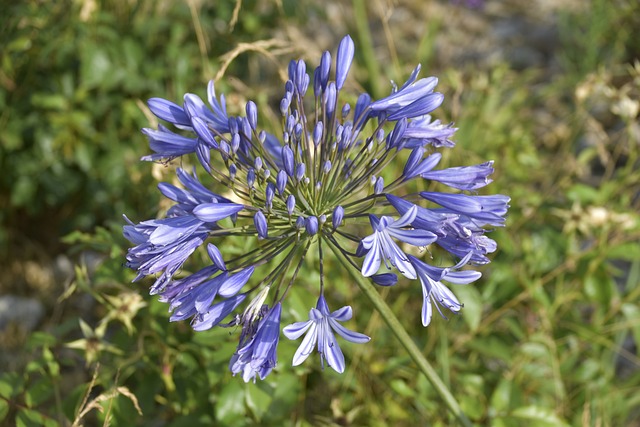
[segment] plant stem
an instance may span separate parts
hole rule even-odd
[[[368,279],[364,278],[359,271],[344,259],[344,257],[333,244],[329,244],[329,246],[343,266],[347,269],[358,285],[361,291],[367,296],[398,340],[407,351],[409,355],[417,365],[419,370],[425,375],[450,410],[462,426],[471,427],[472,425],[470,421],[463,412],[460,406],[447,387],[413,341],[385,301],[380,296],[375,288]]]

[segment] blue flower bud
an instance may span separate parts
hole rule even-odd
[[[305,163],[298,163],[296,166],[296,180],[299,182],[304,176],[306,171],[306,167]]]
[[[347,35],[342,40],[338,48],[336,64],[336,81],[337,89],[340,90],[343,86],[350,68],[354,55],[355,49],[353,41],[349,35]]]
[[[249,168],[247,172],[247,185],[249,188],[253,188],[256,178],[255,170],[253,168]]]
[[[318,230],[318,218],[315,216],[311,216],[305,219],[305,228],[306,232],[310,235],[313,235],[317,234]]]
[[[323,166],[323,170],[325,174],[327,174],[331,171],[332,167],[331,161],[327,160],[324,164]]]
[[[393,148],[402,149],[399,146],[401,140],[404,134],[407,127],[407,119],[403,117],[403,118],[399,120],[396,124],[394,128],[388,137],[387,148],[389,149]]]
[[[316,99],[320,96],[322,88],[321,86],[320,75],[320,69],[318,66],[314,71],[313,87],[314,95]]]
[[[277,175],[276,180],[276,185],[278,192],[278,193],[281,197],[286,187],[288,179],[287,176],[286,172],[284,170],[280,170]]]
[[[285,128],[288,133],[293,133],[294,127],[297,121],[295,116],[293,114],[289,114],[291,115],[287,116],[285,124]]]
[[[345,146],[349,145],[350,141],[351,141],[352,131],[352,127],[349,123],[349,125],[345,125],[343,130],[342,133],[342,141]]]
[[[219,145],[221,152],[228,155],[231,151],[231,149],[227,142],[225,141],[221,141]]]
[[[191,121],[188,114],[186,114],[183,108],[172,102],[159,98],[152,98],[147,101],[147,104],[152,113],[161,119],[182,126],[192,126]]]
[[[234,153],[236,153],[238,151],[240,144],[241,138],[239,134],[237,133],[233,135],[231,141],[231,148],[233,152]]]
[[[287,210],[290,216],[291,215],[292,215],[295,208],[296,203],[295,196],[291,194],[287,197],[286,206],[287,204]]]
[[[282,150],[282,159],[285,171],[290,177],[294,177],[294,154],[289,146],[284,146]]]
[[[299,216],[296,221],[296,227],[297,229],[301,229],[305,227],[305,220],[303,216]]]
[[[339,227],[342,223],[344,215],[344,208],[341,206],[337,206],[334,210],[332,214],[332,219],[333,229],[335,229]]]
[[[296,77],[296,73],[297,61],[293,60],[291,60],[288,65],[288,71],[289,81],[295,82]],[[293,87],[292,85],[292,90],[290,91],[293,91]]]
[[[400,109],[392,114],[389,115],[388,119],[394,121],[403,118],[407,119],[426,115],[436,109],[442,104],[444,97],[441,93],[436,92],[420,98],[405,107]]]
[[[289,100],[290,101],[291,101],[293,92],[294,90],[294,85],[292,80],[290,78],[285,84],[285,96],[287,96]],[[291,61],[290,64],[291,67],[291,63],[295,63],[295,61]]]
[[[276,186],[271,182],[270,181],[267,185],[265,192],[265,198],[266,206],[271,209],[273,199],[275,194]]]
[[[243,117],[239,119],[240,121],[242,133],[246,138],[249,141],[252,137],[252,129],[248,119],[249,118]]]
[[[323,123],[322,121],[318,121],[315,126],[314,129],[312,137],[313,141],[317,148],[318,144],[319,145],[322,140],[323,133],[324,129]]]
[[[341,143],[343,138],[343,134],[344,126],[340,124],[338,124],[335,130],[335,137],[337,144],[338,142],[338,147],[341,151],[342,149],[342,145]]]
[[[342,109],[341,114],[342,112],[342,119],[344,120],[349,114],[351,110],[351,106],[349,104],[345,104]]]
[[[288,110],[290,105],[290,98],[285,97],[284,96],[280,102],[280,111],[282,115],[282,116],[286,116],[288,114]]]
[[[209,256],[211,260],[218,269],[222,271],[226,271],[226,266],[222,256],[218,248],[214,245],[210,243],[207,246],[207,251]]]
[[[231,134],[235,134],[239,132],[239,128],[238,123],[235,117],[229,117],[228,121],[228,125],[230,130],[229,133]]]
[[[216,148],[217,144],[214,139],[214,136],[205,121],[199,117],[195,117],[191,120],[192,122],[192,126],[196,134],[205,142],[211,147]]]
[[[384,181],[383,177],[378,177],[374,186],[374,192],[375,194],[379,194],[383,192],[384,188]]]
[[[260,171],[261,170],[263,165],[263,161],[262,161],[261,157],[256,157],[254,161],[254,166],[256,171]]]
[[[302,88],[301,93],[303,97],[308,88],[309,83],[310,79],[309,75],[305,73],[303,76],[302,81]]]
[[[322,89],[325,90],[327,86],[329,79],[331,63],[331,54],[326,50],[322,55],[319,68],[319,76],[321,84]]]
[[[362,115],[371,102],[371,97],[366,93],[362,93],[358,98],[356,104],[354,116],[354,120],[356,121],[360,120],[361,115]]]
[[[211,173],[210,160],[210,148],[205,144],[199,143],[196,147],[196,155],[200,163],[208,173]]]
[[[337,92],[335,82],[330,82],[327,87],[327,89],[324,93],[323,97],[323,101],[325,108],[326,117],[329,119],[333,118],[335,110],[337,99]]]
[[[403,172],[405,179],[409,179],[415,177],[414,171],[416,167],[420,162],[424,154],[425,150],[421,147],[416,147],[411,153],[405,165]]]
[[[258,239],[263,239],[267,238],[268,234],[268,228],[266,219],[262,211],[258,211],[254,216],[254,224],[258,234]]]
[[[306,63],[302,60],[298,60],[296,65],[294,83],[298,92],[301,96],[305,95],[308,84],[308,76],[306,73]],[[306,82],[304,81],[306,76]]]
[[[442,157],[441,153],[436,152],[430,155],[423,159],[417,164],[407,171],[404,175],[406,176],[405,180],[412,178],[418,175],[423,175],[423,176],[437,166]],[[404,169],[407,169],[406,165]]]
[[[256,130],[257,128],[257,122],[258,112],[256,104],[252,101],[248,101],[246,105],[246,112],[248,121],[251,128],[251,129]]]
[[[385,273],[381,274],[378,274],[370,276],[374,283],[381,286],[392,286],[396,284],[398,279],[396,274],[390,273]]]
[[[227,298],[232,297],[238,293],[241,289],[247,282],[253,273],[256,267],[252,266],[251,267],[244,269],[237,273],[229,277],[220,287],[218,291],[218,295]]]

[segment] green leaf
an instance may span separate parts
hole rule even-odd
[[[43,350],[43,355],[44,359],[47,363],[48,370],[52,378],[58,378],[60,373],[60,368],[58,363],[56,359],[51,351],[47,346]]]
[[[392,390],[399,394],[400,396],[407,397],[414,395],[415,391],[409,386],[405,380],[401,379],[393,379],[389,384]]]
[[[67,99],[63,96],[59,94],[55,94],[51,95],[47,94],[34,94],[32,97],[32,102],[34,106],[40,108],[44,109],[59,110],[66,110],[68,107],[68,103]]]
[[[493,357],[510,363],[512,355],[512,347],[495,336],[489,336],[484,339],[477,339],[470,342],[469,347],[477,351],[481,354],[486,356]]]
[[[6,398],[10,398],[22,392],[24,381],[22,376],[15,372],[9,372],[0,376],[0,397]]]
[[[288,418],[298,403],[300,395],[304,392],[304,383],[301,379],[298,371],[290,370],[285,370],[278,372],[277,385],[273,392],[273,400],[263,422],[266,425],[277,423],[280,420]],[[268,420],[274,420],[270,424]]]
[[[598,190],[594,187],[583,184],[576,184],[570,188],[567,193],[568,198],[573,202],[579,202],[583,204],[589,204],[598,198]]]
[[[505,412],[509,409],[511,400],[512,388],[512,381],[502,378],[496,387],[491,397],[491,407],[494,411],[501,412]]]
[[[0,399],[0,422],[1,422],[5,419],[9,412],[9,404],[6,400],[2,399]]]
[[[246,384],[246,399],[247,405],[257,420],[261,420],[268,409],[273,399],[273,392],[266,383],[262,382],[254,384]]]
[[[17,413],[16,420],[16,427],[51,427],[58,426],[57,422],[45,416],[39,412],[31,409],[22,409]]]
[[[234,377],[230,382],[223,387],[218,397],[218,400],[216,406],[216,418],[221,422],[225,424],[231,425],[243,419],[245,414],[244,393],[245,395],[244,384]]]
[[[570,425],[557,416],[551,409],[538,406],[527,406],[518,408],[512,412],[511,417],[517,418],[523,421],[527,426],[534,427],[559,427],[568,426]]]
[[[28,407],[36,407],[44,402],[48,399],[53,395],[53,386],[48,379],[41,379],[33,384],[31,384],[24,394],[25,402]]]
[[[608,259],[621,259],[629,261],[635,261],[640,259],[640,244],[637,242],[629,242],[631,243],[622,244],[609,249],[607,251],[606,255]]]
[[[482,317],[483,305],[483,300],[477,288],[471,285],[467,285],[465,286],[459,286],[453,287],[453,291],[464,306],[462,312],[462,317],[469,327],[473,332],[477,331]]]
[[[595,272],[584,277],[584,287],[586,295],[593,301],[599,303],[603,308],[609,306],[614,293],[615,283],[610,275],[601,269],[599,269]]]

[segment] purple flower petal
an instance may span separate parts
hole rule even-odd
[[[206,222],[216,222],[228,217],[244,209],[243,205],[232,203],[203,203],[193,209],[193,214],[200,220]]]

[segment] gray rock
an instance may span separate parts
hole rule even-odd
[[[0,330],[4,330],[9,324],[14,323],[20,325],[24,331],[29,332],[35,329],[41,320],[44,314],[44,307],[42,303],[35,299],[15,296],[13,295],[0,296]]]

